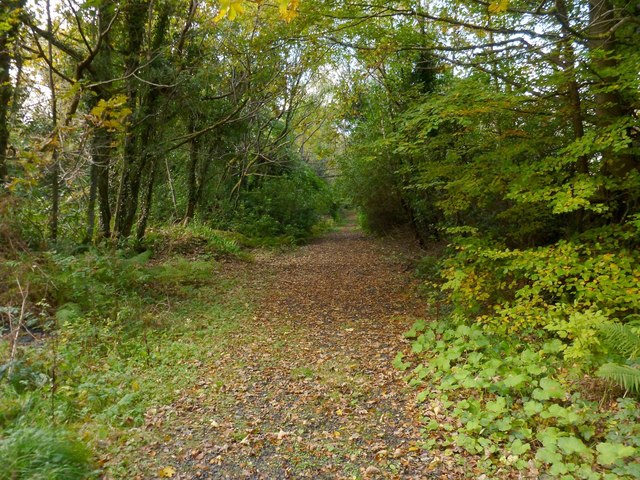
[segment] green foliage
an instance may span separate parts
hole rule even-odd
[[[361,95],[361,103],[353,107],[364,114],[364,119],[360,122],[350,138],[350,148],[339,160],[342,173],[338,185],[344,197],[350,199],[353,204],[359,208],[362,214],[361,223],[366,230],[374,232],[384,232],[408,222],[407,212],[402,204],[401,184],[396,177],[396,170],[399,165],[384,137],[391,125],[386,123],[389,113],[381,102],[383,93],[379,87],[371,86],[372,90],[368,96]]]
[[[640,335],[631,326],[610,323],[606,323],[599,326],[599,330],[603,334],[605,342],[614,353],[622,357],[628,364],[624,365],[620,364],[608,363],[603,365],[598,369],[597,374],[601,377],[614,382],[618,384],[629,391],[640,393]]]
[[[625,325],[609,323],[604,323],[599,326],[599,330],[603,335],[606,343],[620,355],[629,359],[637,359],[640,355],[640,335],[629,326]]]
[[[409,372],[406,378],[409,384],[419,389],[417,400],[424,405],[428,431],[434,432],[434,438],[427,440],[427,445],[435,444],[435,439],[445,434],[445,442],[478,456],[478,461],[483,471],[510,468],[523,472],[531,468],[531,461],[541,470],[553,476],[570,475],[574,478],[610,478],[606,475],[615,475],[619,478],[632,478],[640,467],[640,427],[636,415],[637,403],[632,399],[620,399],[609,408],[601,408],[598,403],[584,398],[571,380],[571,372],[562,355],[566,347],[559,339],[544,341],[531,337],[528,345],[513,343],[509,338],[487,333],[476,325],[456,325],[446,322],[430,323],[419,320],[405,336],[413,339],[412,350],[414,354],[408,358],[399,356],[394,363],[396,367]]]
[[[637,233],[635,225],[630,222],[626,225],[616,227],[612,226],[588,232],[572,241],[560,241],[550,246],[522,250],[508,249],[496,242],[483,241],[474,237],[457,237],[456,254],[445,261],[442,273],[444,280],[442,288],[450,294],[455,314],[462,318],[471,318],[496,332],[505,333],[525,333],[541,327],[570,342],[565,354],[568,358],[588,360],[602,351],[597,327],[608,322],[621,322],[630,315],[640,310],[640,290],[637,279],[640,256],[632,241]]]
[[[97,320],[93,325],[97,328],[108,328],[116,321],[122,328],[132,316],[120,308],[125,304],[139,304],[141,300],[140,293],[149,275],[144,266],[152,254],[149,250],[129,257],[123,251],[115,252],[93,250],[75,255],[48,252],[42,255],[39,269],[32,271],[28,279],[31,284],[32,296],[43,298],[45,311],[56,307],[55,319],[60,324],[72,324],[77,320]],[[55,331],[55,325],[44,315],[42,328]]]
[[[418,277],[427,281],[432,281],[440,277],[441,258],[437,256],[433,255],[424,255],[418,262],[415,268],[415,272]]]
[[[46,428],[35,428],[28,427],[16,429],[0,440],[0,456],[3,460],[0,464],[0,478],[7,479],[32,480],[79,480],[87,478],[92,470],[90,460],[90,452],[82,443],[73,438],[72,433]]]
[[[264,178],[254,187],[243,192],[239,201],[239,207],[233,217],[232,224],[237,231],[251,238],[291,237],[295,242],[309,236],[313,228],[323,216],[336,214],[329,185],[308,168],[301,168],[284,175]]]
[[[186,226],[182,224],[157,227],[150,230],[142,243],[156,253],[160,255],[179,254],[209,254],[215,257],[230,256],[242,256],[242,252],[235,238],[233,233],[216,230],[205,224],[197,222],[191,222]]]
[[[598,369],[597,374],[601,377],[617,383],[625,389],[633,392],[640,393],[640,366],[621,365],[608,363],[603,365]]]
[[[163,261],[149,260],[150,252],[127,257],[122,251],[114,254],[89,252],[72,257],[45,255],[30,279],[33,294],[47,293],[43,286],[49,286],[50,302],[64,302],[55,311],[55,317],[35,327],[49,332],[36,347],[28,343],[19,346],[15,360],[0,367],[0,478],[58,478],[87,478],[89,468],[78,460],[88,457],[87,448],[75,442],[66,442],[69,436],[60,428],[42,428],[53,423],[82,432],[82,441],[89,445],[96,441],[107,442],[116,452],[121,446],[121,439],[136,433],[130,427],[142,425],[149,406],[174,402],[178,391],[195,382],[199,373],[193,359],[209,359],[223,351],[224,341],[210,342],[224,332],[236,328],[238,314],[247,308],[247,299],[240,295],[222,299],[231,286],[215,275],[215,263],[205,256],[198,259],[175,256]],[[0,357],[7,358],[6,341],[0,344]],[[46,302],[39,306],[53,312],[53,307]],[[57,285],[64,290],[51,291],[51,285]]]

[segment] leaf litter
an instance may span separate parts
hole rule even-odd
[[[174,404],[149,410],[145,427],[148,442],[140,446],[133,464],[131,478],[217,479],[353,479],[394,479],[463,478],[465,461],[422,448],[423,432],[414,393],[391,364],[396,354],[408,346],[402,335],[417,318],[425,318],[426,306],[417,293],[414,279],[406,272],[407,257],[415,253],[405,238],[373,239],[349,225],[288,253],[263,252],[251,263],[229,262],[224,274],[236,279],[257,307],[232,336],[224,354],[214,360],[196,359],[201,379],[188,390],[182,391]]]

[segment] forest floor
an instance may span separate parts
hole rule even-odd
[[[406,266],[412,254],[405,239],[375,239],[360,232],[352,222],[293,251],[260,253],[253,262],[228,262],[217,273],[228,276],[237,284],[234,295],[252,294],[246,301],[254,303],[246,318],[239,318],[237,327],[222,334],[226,338],[211,338],[211,349],[220,353],[196,361],[198,383],[180,391],[175,403],[147,411],[143,447],[133,441],[124,457],[109,459],[111,464],[130,456],[132,478],[216,479],[357,478],[453,478],[448,467],[421,447],[420,421],[414,394],[391,364],[397,352],[408,348],[401,334],[426,313],[426,306],[417,294],[415,281]]]

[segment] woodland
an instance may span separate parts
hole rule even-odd
[[[0,15],[0,479],[165,478],[640,478],[640,3],[628,0],[367,0],[2,0]]]

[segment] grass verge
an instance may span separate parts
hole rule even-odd
[[[147,412],[152,408],[169,405],[179,397],[182,391],[197,382],[201,366],[216,359],[224,350],[228,339],[250,307],[234,283],[222,278],[218,264],[209,256],[192,259],[180,256],[149,261],[149,254],[126,258],[121,254],[88,253],[71,257],[48,255],[37,259],[38,266],[22,284],[32,286],[32,292],[40,293],[46,290],[42,283],[55,286],[41,302],[26,304],[31,317],[51,320],[37,321],[28,333],[22,333],[13,351],[13,336],[7,327],[0,346],[0,457],[9,461],[0,462],[0,478],[41,479],[93,478],[104,473],[113,478],[128,478],[127,461],[112,462],[134,442],[151,440],[143,428]],[[16,324],[16,315],[7,325]]]

